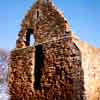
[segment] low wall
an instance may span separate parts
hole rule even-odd
[[[34,55],[35,49],[33,47],[29,47],[29,48],[20,49],[16,50],[18,49],[12,51],[11,53],[11,57],[9,67],[9,92],[11,96],[11,100],[32,100],[33,98],[33,92],[34,88],[33,90],[34,78],[34,59],[35,53]]]

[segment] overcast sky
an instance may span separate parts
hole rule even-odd
[[[80,38],[81,39],[85,41],[89,42],[89,44],[96,45],[94,46],[100,47],[100,12],[100,0],[54,0],[55,4],[59,9],[63,11],[65,16],[68,20],[72,27],[73,32],[75,32]],[[36,0],[0,0],[0,48],[12,49],[15,48],[15,45],[18,33],[20,30],[20,26],[21,22],[28,10]]]

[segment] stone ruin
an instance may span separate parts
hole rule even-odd
[[[12,49],[9,66],[9,78],[8,82],[9,88],[9,93],[11,97],[11,100],[93,100],[100,100],[100,96],[96,96],[97,99],[92,99],[95,97],[91,98],[91,96],[95,92],[94,89],[98,86],[99,88],[100,76],[100,49],[97,49],[83,42],[76,36],[73,33],[68,22],[63,15],[54,5],[51,1],[52,0],[38,0],[32,7],[28,12],[23,21],[21,25],[21,29],[18,36],[19,36],[17,41],[16,42],[16,47],[13,51]],[[35,42],[33,46],[30,45],[30,36],[33,35],[35,39]],[[98,84],[99,85],[94,86],[94,83]]]

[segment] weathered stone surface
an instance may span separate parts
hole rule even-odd
[[[38,1],[32,8],[25,17],[21,26],[21,30],[19,33],[19,37],[16,43],[16,49],[12,51],[11,56],[11,60],[9,66],[9,88],[11,96],[11,100],[99,100],[97,96],[98,92],[92,99],[91,97],[95,92],[97,87],[98,88],[99,88],[100,76],[100,66],[99,68],[100,62],[100,49],[93,48],[93,47],[86,44],[75,37],[71,31],[68,23],[63,16],[50,1],[46,0],[38,0]],[[35,39],[35,43],[34,47],[30,47],[30,34],[34,35]],[[99,85],[93,85],[97,83]]]
[[[89,100],[100,100],[100,90],[99,92],[100,88],[100,49],[92,46],[87,43],[84,42],[78,39],[74,39],[73,37],[73,43],[74,41],[76,45],[77,45],[81,52],[82,56],[82,67],[84,71],[84,83],[86,84],[84,84],[86,92],[87,98]]]
[[[11,58],[9,70],[9,92],[11,96],[11,100],[23,100],[23,96],[25,99],[26,100],[32,100],[33,96],[33,91],[34,75],[34,58],[35,54],[34,56],[35,52],[34,54],[35,49],[31,47],[30,48],[26,48],[18,50],[15,50],[11,52]]]
[[[68,23],[64,18],[51,3],[44,3],[42,4],[37,2],[28,13],[25,17],[21,26],[22,28],[20,32],[19,33],[19,37],[17,41],[17,48],[23,48],[29,46],[29,38],[30,32],[33,36],[34,35],[36,42],[41,43],[49,41],[56,38],[56,39],[60,37],[60,38],[67,34],[67,33],[64,32],[70,32],[70,27]]]

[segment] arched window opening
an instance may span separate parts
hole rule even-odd
[[[35,40],[33,33],[33,29],[29,29],[27,30],[26,39],[26,46],[32,46],[34,44]]]

